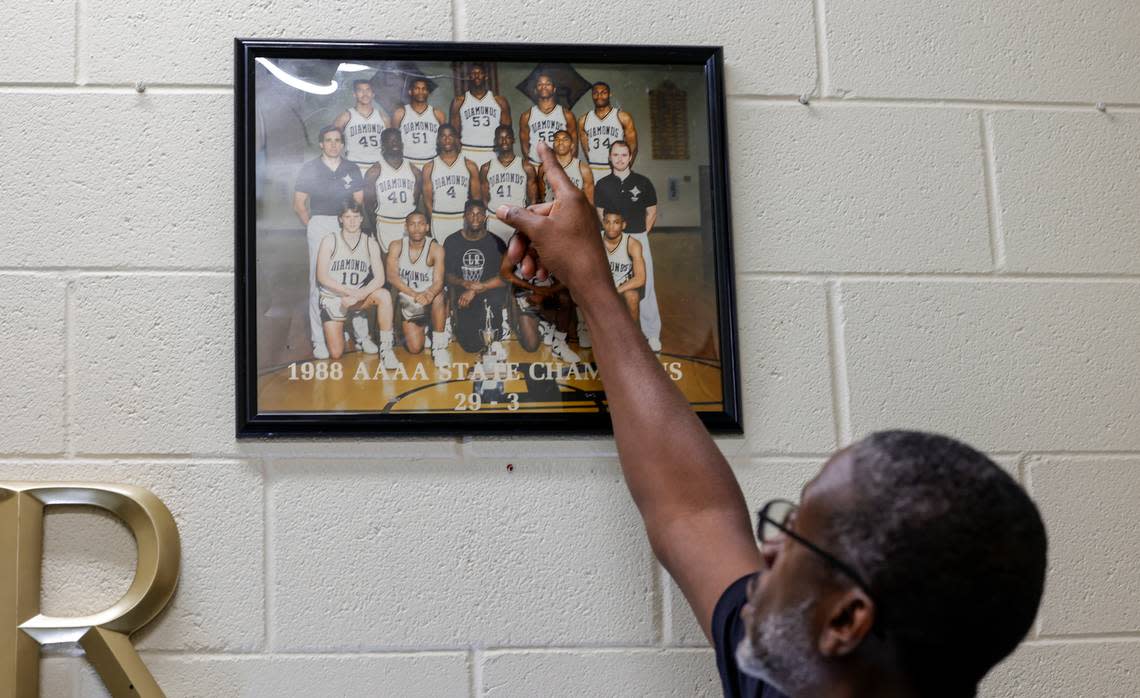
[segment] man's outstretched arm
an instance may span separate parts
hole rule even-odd
[[[530,239],[516,236],[509,251],[513,263],[522,261],[526,275],[533,269],[535,251],[545,267],[567,285],[587,321],[593,342],[593,349],[604,384],[624,477],[645,524],[652,550],[682,589],[707,637],[715,604],[726,587],[740,577],[760,569],[761,564],[746,504],[732,471],[683,395],[668,377],[613,285],[593,207],[557,165],[552,151],[542,143],[538,148],[557,200],[528,209],[501,207],[497,215]]]

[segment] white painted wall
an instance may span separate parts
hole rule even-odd
[[[0,236],[0,349],[8,359],[0,401],[0,478],[114,480],[148,486],[169,504],[182,530],[185,572],[170,611],[137,638],[146,660],[170,696],[505,696],[716,695],[715,669],[678,594],[651,560],[608,439],[443,439],[340,443],[236,443],[232,437],[231,39],[233,35],[724,44],[729,72],[730,135],[747,436],[721,439],[753,504],[795,492],[829,451],[873,429],[891,426],[941,429],[987,449],[1026,484],[1042,508],[1053,539],[1049,583],[1038,625],[1023,647],[985,682],[984,696],[1140,695],[1140,538],[1135,535],[1140,486],[1140,8],[1133,0],[1018,3],[824,0],[700,5],[674,0],[586,0],[570,15],[553,0],[421,0],[415,3],[271,2],[55,0],[21,4],[0,29],[0,107],[8,153],[0,164],[5,225]],[[108,518],[73,510],[48,516],[44,597],[55,613],[95,611],[126,589],[135,556],[128,532]],[[87,665],[64,652],[45,660],[44,696],[103,696]]]

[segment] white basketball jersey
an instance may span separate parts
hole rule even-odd
[[[384,114],[377,106],[373,105],[373,110],[368,117],[362,116],[354,106],[348,110],[350,117],[344,129],[345,157],[349,161],[360,164],[371,164],[378,161],[382,158],[381,151],[380,135],[384,128]]]
[[[380,173],[375,182],[375,192],[377,203],[375,214],[393,220],[403,220],[415,209],[416,179],[410,163],[405,159],[399,168],[393,168],[382,158],[379,163]]]
[[[330,276],[342,285],[358,289],[362,288],[373,280],[373,272],[369,253],[371,240],[366,234],[361,233],[355,246],[351,246],[344,240],[343,232],[336,232],[326,236],[333,239],[334,248],[329,264],[328,271]],[[333,292],[321,287],[320,291],[322,295],[335,296]]]
[[[428,264],[431,250],[435,240],[426,237],[422,250],[416,260],[411,260],[411,239],[405,239],[398,259],[400,280],[406,285],[410,287],[418,293],[423,292],[430,288],[434,277],[433,270]]]
[[[432,108],[429,104],[422,113],[416,112],[412,105],[406,104],[404,108],[404,114],[399,127],[403,141],[405,157],[420,162],[426,162],[436,155],[437,139],[437,133],[440,125]]]
[[[461,121],[462,145],[481,148],[492,148],[494,141],[494,132],[500,123],[502,111],[492,92],[488,91],[482,99],[476,99],[469,90],[465,95],[459,111]]]
[[[575,157],[567,165],[563,166],[563,170],[568,176],[577,188],[582,189],[584,185],[584,179],[581,171],[581,167],[580,159]],[[549,202],[555,199],[554,193],[544,175],[545,195],[545,201]]]
[[[507,205],[526,206],[527,178],[522,157],[515,156],[509,165],[503,166],[497,157],[490,161],[488,167],[487,180],[489,191],[488,211],[494,212],[500,205]]]
[[[433,195],[432,210],[436,212],[447,213],[462,213],[466,202],[469,197],[470,181],[470,174],[466,166],[466,160],[460,152],[453,164],[449,166],[438,156],[434,158],[431,177]]]
[[[583,146],[586,151],[588,163],[592,165],[609,166],[609,149],[612,142],[624,139],[624,130],[618,118],[619,108],[613,107],[604,119],[599,119],[593,109],[587,113],[584,119],[584,129],[587,141]]]
[[[557,103],[551,113],[544,113],[537,105],[530,107],[528,124],[530,135],[528,156],[533,163],[537,164],[541,162],[537,153],[537,143],[543,142],[552,147],[555,133],[561,130],[567,130],[568,126],[562,106]]]
[[[609,240],[605,241],[608,259],[615,287],[619,287],[633,276],[633,262],[628,250],[629,246],[630,236],[623,232],[617,246],[613,251],[609,250]]]

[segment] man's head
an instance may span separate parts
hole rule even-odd
[[[617,140],[612,142],[610,146],[609,157],[612,169],[616,172],[624,172],[630,168],[631,150],[628,144],[623,140]]]
[[[605,209],[603,213],[602,224],[605,237],[611,241],[617,240],[625,230],[627,224],[622,214],[615,210]]]
[[[425,239],[430,229],[429,223],[425,214],[420,211],[414,211],[407,215],[405,221],[405,229],[410,240],[417,243]]]
[[[477,91],[483,90],[486,86],[486,80],[487,78],[486,71],[482,64],[473,64],[468,71],[468,82],[471,88]]]
[[[458,133],[455,127],[449,124],[443,124],[438,127],[437,136],[437,152],[441,154],[458,152],[459,147],[459,138]]]
[[[365,106],[370,105],[373,101],[374,96],[373,89],[370,82],[364,79],[353,80],[353,90],[356,102],[359,106]]]
[[[402,138],[399,128],[390,127],[382,130],[380,136],[382,156],[387,160],[394,161],[402,160],[404,147]]]
[[[494,152],[497,154],[507,154],[513,152],[515,141],[515,137],[512,125],[500,125],[495,129],[494,136]]]
[[[351,234],[356,234],[361,232],[363,217],[363,208],[359,203],[349,197],[341,206],[337,216],[337,219],[342,231]]]
[[[319,146],[323,155],[329,158],[338,158],[343,151],[344,145],[343,134],[340,129],[334,126],[326,126],[319,130],[318,138]]]
[[[610,87],[607,83],[599,81],[594,83],[591,89],[591,96],[596,109],[602,109],[610,105],[611,91]]]
[[[475,199],[469,199],[465,202],[464,211],[464,225],[465,231],[469,231],[473,233],[478,233],[485,230],[486,218],[486,206],[481,200]]]
[[[573,145],[571,137],[568,131],[564,130],[558,130],[553,137],[553,149],[556,155],[560,157],[565,157],[571,154]]]
[[[1015,649],[1035,618],[1043,587],[1046,561],[1046,535],[1038,510],[1021,487],[986,456],[959,442],[933,434],[897,431],[876,433],[834,455],[803,491],[800,507],[782,525],[788,530],[762,546],[765,569],[743,612],[749,636],[736,653],[744,670],[759,674],[786,692],[809,695],[824,681],[849,678],[862,671],[890,672],[911,685],[920,696],[971,696],[984,673]]]
[[[551,99],[555,93],[555,83],[550,75],[544,73],[537,76],[535,84],[535,92],[537,97],[541,99]]]
[[[409,85],[408,92],[412,102],[418,106],[425,104],[430,96],[430,87],[427,79],[413,79]]]

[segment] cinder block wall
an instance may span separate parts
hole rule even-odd
[[[54,0],[23,4],[7,14],[0,49],[0,102],[7,152],[0,164],[4,212],[0,246],[0,349],[7,358],[0,426],[0,478],[118,480],[148,486],[167,502],[182,528],[183,581],[167,614],[137,638],[144,657],[170,696],[516,696],[717,695],[713,661],[675,588],[651,559],[608,439],[442,439],[344,443],[237,443],[232,437],[231,39],[233,35],[724,44],[728,67],[731,160],[747,436],[721,440],[753,503],[795,493],[828,452],[876,428],[900,426],[947,431],[990,451],[1032,491],[1051,527],[1051,574],[1039,621],[1023,647],[985,682],[984,696],[1140,695],[1140,389],[1140,7],[1132,0],[1021,3],[822,0],[747,3],[613,0],[572,6],[547,0],[422,0],[412,3]],[[126,589],[135,559],[130,534],[108,517],[70,510],[48,516],[44,610],[59,614],[100,610]],[[45,659],[44,696],[101,696],[104,692],[82,659],[65,652]]]

